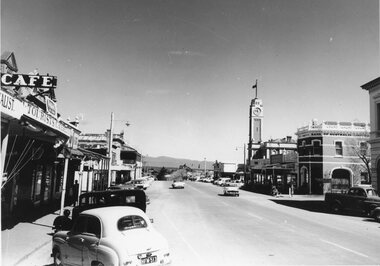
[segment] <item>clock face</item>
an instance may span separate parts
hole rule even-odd
[[[257,107],[253,109],[253,115],[258,116],[260,115],[262,111],[261,108]]]

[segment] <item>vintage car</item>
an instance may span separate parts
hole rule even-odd
[[[173,189],[179,188],[184,189],[185,185],[185,183],[181,181],[174,180],[171,186],[172,186]]]
[[[99,266],[112,265],[124,266],[129,265],[167,265],[171,263],[171,259],[167,241],[160,233],[156,231],[147,215],[141,210],[137,208],[125,206],[121,206],[92,209],[80,213],[75,223],[70,231],[61,231],[53,235],[52,242],[52,256],[54,260],[54,265],[95,265]]]
[[[373,215],[374,210],[380,206],[380,198],[377,194],[375,190],[370,186],[356,186],[351,188],[345,193],[325,193],[325,203],[328,209],[332,212],[337,213],[342,211],[346,211],[356,213],[362,215],[368,216]]]
[[[227,185],[223,187],[223,194],[226,195],[239,196],[239,184],[237,183],[226,183]]]
[[[135,179],[137,180],[132,180],[126,183],[127,184],[132,185],[138,188],[140,188],[144,190],[146,190],[150,185],[150,184],[147,180],[143,179]]]
[[[74,221],[79,214],[81,212],[85,210],[103,207],[114,206],[129,206],[136,207],[140,209],[145,212],[147,203],[147,197],[144,191],[140,189],[112,189],[104,191],[99,191],[84,193],[80,195],[78,205],[73,208],[72,213],[72,220]]]

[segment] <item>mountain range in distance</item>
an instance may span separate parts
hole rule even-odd
[[[209,170],[213,170],[213,164],[216,162],[210,161],[200,161],[196,160],[184,159],[175,158],[164,156],[154,157],[144,156],[143,159],[143,167],[150,168],[148,167],[161,168],[163,167],[168,168],[179,168],[179,166],[186,164],[186,167],[187,166],[193,169],[197,169],[204,170],[205,168],[205,163],[206,165],[206,169]]]

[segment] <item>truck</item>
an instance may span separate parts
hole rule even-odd
[[[370,186],[356,186],[348,189],[348,191],[344,193],[325,193],[325,203],[329,210],[334,213],[338,213],[344,211],[346,211],[358,214],[372,217],[376,219],[377,210],[380,210],[380,198],[377,194],[375,190]]]

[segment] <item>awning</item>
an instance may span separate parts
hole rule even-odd
[[[91,159],[105,160],[109,160],[111,158],[106,156],[105,156],[101,154],[91,151],[81,148],[78,147],[77,150],[78,151],[84,154],[85,156],[90,158]]]
[[[64,147],[62,153],[63,151],[64,156],[66,157],[66,156],[73,159],[88,160],[109,160],[110,158],[106,156],[99,154],[95,152],[89,151],[82,148],[77,148],[77,149],[66,147]]]

